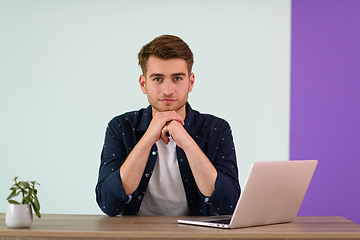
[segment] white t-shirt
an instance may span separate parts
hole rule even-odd
[[[166,146],[161,139],[157,141],[158,157],[151,177],[139,210],[139,215],[160,215],[175,216],[188,215],[189,211],[184,188],[180,173],[176,152],[176,143],[170,136],[170,142]]]

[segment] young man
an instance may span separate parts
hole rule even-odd
[[[165,35],[156,38],[142,48],[138,56],[140,65],[143,73],[139,79],[140,88],[147,97],[150,104],[148,108],[123,114],[111,120],[106,131],[99,172],[98,183],[96,187],[96,196],[97,202],[102,211],[111,217],[120,214],[129,215],[199,215],[232,214],[240,194],[237,165],[233,140],[229,124],[224,120],[208,114],[202,114],[192,109],[187,101],[188,95],[192,90],[195,78],[191,71],[193,63],[193,55],[187,44],[181,39],[175,36]]]

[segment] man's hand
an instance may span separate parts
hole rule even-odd
[[[161,137],[162,141],[166,144],[168,144],[170,140],[169,137],[171,135],[173,139],[176,143],[178,147],[183,148],[187,143],[191,143],[192,142],[192,138],[191,137],[187,132],[181,123],[175,120],[168,122],[162,129],[161,133]]]
[[[171,123],[177,123],[178,126],[182,128],[185,133],[186,133],[185,129],[183,128],[184,122],[184,120],[174,111],[167,111],[165,112],[159,112],[154,115],[152,120],[144,136],[146,140],[147,138],[153,144],[154,144],[161,138],[164,142],[166,145],[169,141],[169,134],[173,135],[173,130],[172,132],[168,131],[169,127],[169,125],[175,125]]]

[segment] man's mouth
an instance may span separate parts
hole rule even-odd
[[[164,98],[159,100],[162,102],[169,103],[177,101],[175,99],[169,98]]]

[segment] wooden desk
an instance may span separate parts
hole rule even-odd
[[[44,214],[41,219],[34,217],[33,225],[29,228],[25,229],[11,229],[6,226],[5,220],[5,213],[0,213],[0,239],[62,239],[66,238],[77,239],[360,239],[360,225],[352,222],[342,217],[298,217],[294,222],[290,223],[229,230],[178,224],[177,217],[139,216],[128,216],[110,217],[99,215],[66,215]]]

